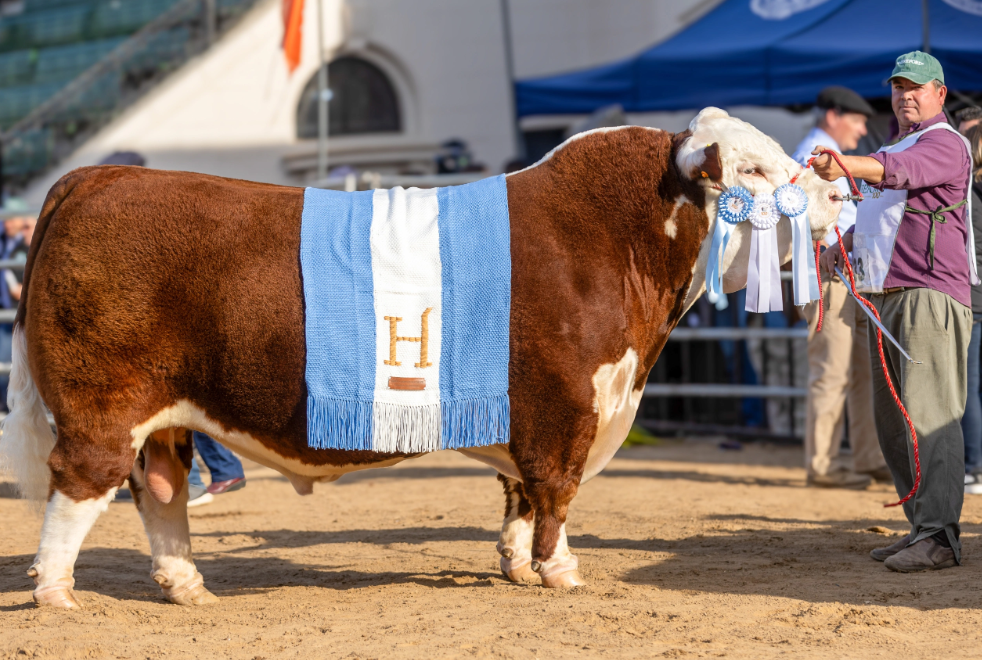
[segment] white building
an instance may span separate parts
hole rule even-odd
[[[717,0],[352,0],[322,0],[326,58],[333,61],[331,86],[336,94],[331,117],[330,164],[391,173],[431,172],[440,143],[455,137],[467,142],[475,159],[495,174],[516,154],[517,139],[506,59],[503,2],[509,5],[515,78],[521,79],[586,68],[630,56],[671,35],[714,6]],[[289,76],[280,45],[283,32],[280,0],[262,0],[222,41],[177,71],[25,192],[29,201],[39,206],[52,182],[72,168],[94,163],[115,150],[132,150],[143,154],[149,167],[195,171],[280,184],[304,185],[316,174],[316,110],[313,102],[318,66],[318,0],[306,0],[301,65]],[[811,120],[779,110],[734,109],[791,150]],[[694,111],[628,116],[630,122],[674,130],[685,128]],[[521,124],[522,131],[565,130],[584,118],[574,116],[526,117]]]

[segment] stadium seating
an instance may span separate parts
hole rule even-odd
[[[91,69],[146,26],[183,0],[23,0],[23,12],[0,17],[0,130],[7,131],[84,72]],[[188,57],[204,48],[202,11],[204,2],[187,4],[187,16],[172,16],[166,24],[130,43],[122,58],[98,70],[103,72],[68,95],[64,95],[39,118],[4,136],[3,175],[26,176],[41,170],[69,149],[71,141],[110,121],[113,115],[143,92],[164,73],[180,66]],[[219,27],[253,5],[256,0],[215,0]]]
[[[41,50],[38,56],[34,78],[35,83],[67,82],[80,74],[107,55],[124,41],[125,37],[113,38],[49,48]]]

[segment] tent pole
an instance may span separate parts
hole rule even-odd
[[[930,23],[929,0],[922,0],[922,12],[923,34],[923,52],[930,54],[931,52],[930,39]]]
[[[515,151],[515,157],[521,159],[525,157],[524,143],[520,127],[517,109],[517,102],[515,90],[515,77],[509,0],[501,0],[503,41],[508,88],[513,122],[513,147]]]
[[[327,177],[328,159],[328,75],[327,63],[325,59],[324,29],[323,22],[324,17],[322,0],[317,0],[318,48],[319,57],[317,105],[318,111],[317,176],[317,180],[321,181]]]

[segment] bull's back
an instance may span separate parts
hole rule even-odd
[[[197,174],[126,167],[94,167],[73,171],[55,187],[63,191],[44,227],[40,245],[32,251],[25,321],[33,371],[44,399],[53,410],[90,406],[96,410],[126,411],[127,423],[147,418],[176,401],[189,400],[225,426],[263,437],[291,438],[305,434],[304,337],[303,298],[298,256],[304,190],[225,179]]]

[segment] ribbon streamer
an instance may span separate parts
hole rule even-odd
[[[805,305],[812,299],[812,283],[816,278],[809,277],[809,266],[814,260],[814,253],[810,237],[810,228],[807,216],[808,197],[803,188],[792,182],[778,187],[774,194],[775,205],[780,213],[789,218],[792,229],[792,249],[793,263],[792,268],[794,297],[795,305]]]
[[[760,229],[754,227],[752,232],[747,281],[746,311],[758,313],[783,310],[783,306],[778,259],[778,246],[776,228]]]
[[[707,296],[710,302],[715,304],[723,295],[721,267],[726,248],[734,227],[724,222],[721,218],[717,217],[717,221],[709,254],[707,269]]]
[[[794,305],[804,305],[817,298],[817,279],[809,275],[809,264],[814,263],[814,250],[811,238],[810,224],[806,212],[789,218],[792,228],[792,268],[794,299]],[[812,288],[816,290],[813,296]]]

